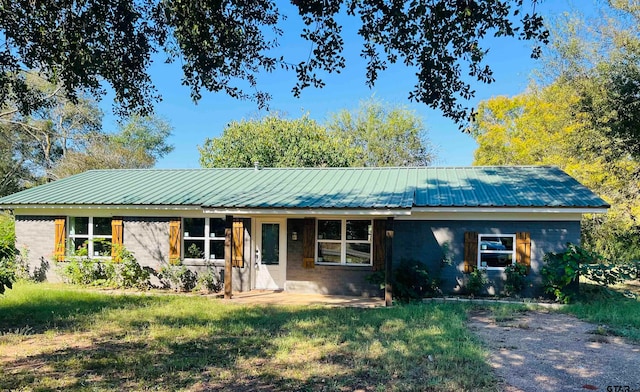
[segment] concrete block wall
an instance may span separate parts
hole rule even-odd
[[[528,286],[523,295],[528,296],[538,296],[542,294],[540,287],[542,280],[540,273],[543,263],[544,253],[563,251],[567,242],[580,243],[580,222],[573,221],[414,221],[396,220],[394,226],[393,261],[396,266],[403,259],[413,259],[424,262],[432,272],[440,271],[442,282],[442,289],[447,293],[463,293],[466,276],[463,272],[464,242],[464,233],[469,231],[484,234],[514,234],[518,232],[529,232],[531,240],[531,271],[527,278]],[[503,271],[486,271],[490,282],[484,294],[495,295],[502,291],[505,277]],[[442,264],[444,244],[448,244],[449,255],[453,262],[451,266]]]
[[[287,265],[285,290],[300,293],[314,293],[340,295],[375,296],[379,296],[383,293],[377,286],[367,282],[366,277],[373,273],[371,266],[339,266],[317,265],[313,268],[304,268],[302,255],[304,219],[287,219]],[[298,233],[298,240],[294,242],[291,238],[294,231]]]
[[[56,268],[53,257],[55,242],[55,216],[16,216],[15,224],[16,236],[16,246],[18,250],[27,254],[30,273],[32,274],[36,271],[42,271],[45,279],[52,282],[58,282],[62,281],[61,277],[56,272]]]

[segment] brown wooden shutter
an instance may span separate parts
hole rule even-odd
[[[373,223],[373,270],[376,271],[381,271],[385,269],[385,248],[386,226],[386,220],[374,220]]]
[[[464,260],[464,273],[469,273],[477,268],[478,258],[478,232],[465,232]]]
[[[181,218],[172,218],[169,223],[169,264],[179,264],[180,260],[181,228]]]
[[[112,238],[111,242],[112,246],[111,251],[111,255],[114,261],[118,262],[122,260],[118,257],[118,253],[120,249],[123,244],[123,222],[122,218],[112,218]]]
[[[66,220],[65,216],[60,218],[56,218],[54,222],[55,233],[54,234],[54,259],[57,261],[64,261],[65,255],[66,228]]]
[[[529,273],[531,266],[531,248],[530,233],[526,232],[517,232],[516,235],[516,262],[526,267],[527,269],[527,274]]]
[[[244,267],[243,249],[244,251],[244,225],[242,220],[234,220],[232,228],[233,232],[232,236],[233,240],[232,266],[242,268]]]
[[[303,268],[315,268],[315,240],[316,218],[304,218],[303,239]]]

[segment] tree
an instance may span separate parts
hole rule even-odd
[[[75,103],[68,99],[61,88],[49,83],[38,73],[28,72],[23,75],[28,88],[39,93],[42,97],[37,107],[32,110],[29,115],[23,115],[19,109],[19,102],[15,100],[4,101],[1,108],[0,119],[0,128],[6,139],[11,141],[13,148],[12,156],[19,166],[26,165],[35,176],[51,180],[51,171],[57,161],[69,151],[83,148],[87,142],[95,135],[101,132],[102,113],[95,101],[85,96],[78,97]]]
[[[149,168],[154,166],[157,160],[165,156],[173,150],[173,146],[167,143],[167,139],[171,134],[171,128],[168,123],[156,117],[142,117],[134,116],[121,126],[118,133],[108,134],[102,133],[94,136],[87,144],[85,149],[69,151],[57,164],[52,171],[55,178],[62,178],[93,169],[116,169]]]
[[[216,2],[165,0],[106,0],[98,2],[67,0],[52,1],[34,0],[3,0],[0,4],[0,29],[4,38],[0,56],[0,102],[14,95],[21,113],[26,114],[37,107],[42,94],[31,90],[20,72],[37,68],[53,85],[60,85],[67,96],[74,99],[78,91],[89,92],[95,96],[104,95],[103,81],[113,88],[118,109],[121,113],[149,114],[157,94],[148,73],[154,52],[164,51],[168,61],[180,60],[182,67],[184,84],[190,87],[193,100],[199,100],[202,90],[223,91],[233,97],[254,99],[263,106],[269,98],[269,93],[255,89],[259,73],[282,68],[296,73],[297,82],[292,91],[296,97],[308,86],[323,87],[322,73],[340,72],[345,66],[342,16],[347,15],[364,42],[361,54],[366,60],[367,85],[373,85],[389,64],[401,62],[416,72],[417,80],[409,98],[442,110],[444,114],[459,121],[466,119],[468,110],[458,101],[469,99],[474,93],[464,75],[489,84],[493,79],[492,71],[485,61],[487,50],[481,45],[485,35],[510,36],[546,43],[547,33],[535,8],[538,0],[452,0],[385,1],[329,0],[325,1],[297,0],[280,11],[276,1],[229,0]],[[284,57],[279,41],[283,34],[281,24],[284,19],[300,17],[304,26],[299,36],[311,46],[301,59]],[[537,56],[540,49],[536,47],[531,55]],[[532,7],[530,13],[524,6],[525,2]]]
[[[606,215],[586,216],[583,222],[583,245],[615,260],[640,259],[640,162],[625,152],[625,144],[609,136],[607,132],[592,122],[590,114],[582,112],[581,97],[570,85],[557,83],[541,88],[532,85],[528,91],[514,97],[496,97],[480,104],[472,133],[478,143],[474,165],[554,165],[561,168],[601,196],[613,206]]]
[[[401,106],[395,106],[372,99],[361,103],[358,109],[354,111],[343,110],[333,115],[329,121],[327,127],[336,138],[343,140],[355,150],[356,160],[351,164],[355,166],[426,166],[430,164],[434,157],[433,149],[427,138],[422,121],[416,114]]]
[[[285,119],[275,115],[271,115],[258,120],[244,120],[228,124],[219,138],[206,139],[203,145],[198,147],[200,154],[200,164],[204,167],[252,167],[256,161],[262,166],[269,167],[342,167],[349,166],[353,161],[355,151],[336,138],[332,138],[325,128],[306,116],[299,119]]]

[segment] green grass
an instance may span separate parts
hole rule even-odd
[[[387,391],[470,391],[495,390],[495,379],[485,360],[486,352],[466,327],[466,307],[458,304],[424,304],[372,309],[262,306],[239,306],[211,298],[173,295],[116,295],[47,284],[39,285],[21,283],[0,299],[0,390],[78,390],[214,390]]]
[[[573,304],[564,307],[561,311],[574,315],[583,320],[597,324],[605,325],[608,332],[615,335],[624,337],[634,342],[640,343],[640,296],[633,298],[624,297],[621,292],[612,290],[607,291],[585,284],[581,284],[581,300]]]

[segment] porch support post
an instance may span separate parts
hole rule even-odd
[[[388,217],[386,223],[385,250],[385,306],[392,306],[392,284],[391,280],[392,274],[392,250],[394,231],[394,217]]]
[[[224,299],[231,299],[232,297],[232,239],[233,216],[227,215],[225,218],[225,231],[224,254],[225,263],[224,276]]]

